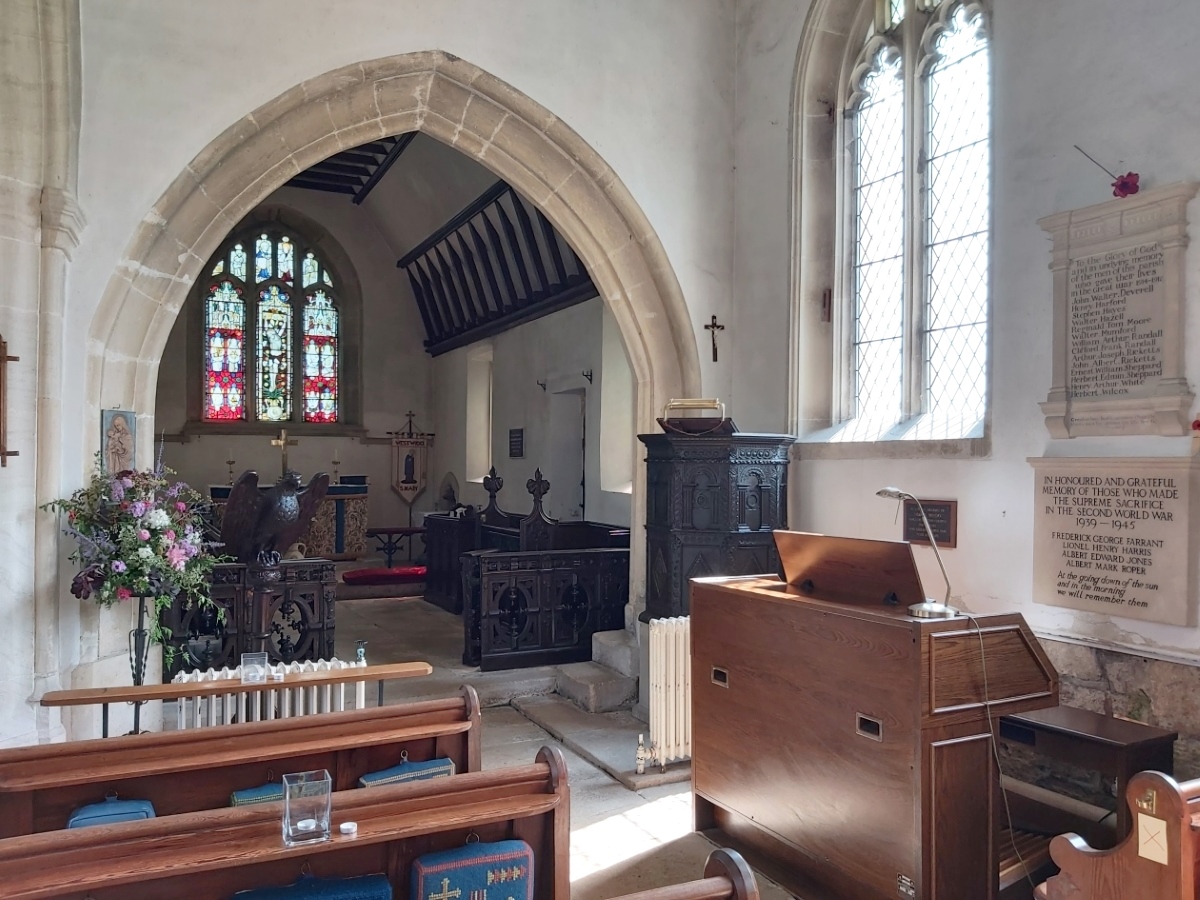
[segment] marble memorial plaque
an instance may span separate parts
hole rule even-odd
[[[1053,236],[1052,264],[1054,292],[1053,383],[1043,407],[1049,432],[1058,439],[1086,435],[1139,434],[1181,435],[1187,432],[1192,395],[1183,370],[1184,253],[1187,245],[1186,203],[1198,191],[1195,184],[1185,183],[1144,191],[1138,195],[1044,218],[1038,223]]]
[[[1199,493],[1193,490],[1196,470],[1191,458],[1042,458],[1030,459],[1035,471],[1035,531],[1033,598],[1034,602],[1102,614],[1180,625],[1191,624],[1194,590],[1194,553],[1191,546],[1191,507]]]

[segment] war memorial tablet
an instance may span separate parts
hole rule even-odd
[[[1053,237],[1052,261],[1054,305],[1052,389],[1042,407],[1050,433],[1056,438],[1118,434],[1180,435],[1186,433],[1192,396],[1183,371],[1184,252],[1187,244],[1186,202],[1196,193],[1197,185],[1188,183],[1148,190],[1137,195],[1047,217],[1038,223]]]
[[[1042,458],[1030,459],[1035,469],[1034,601],[1040,603],[1096,613],[1181,625],[1192,624],[1189,600],[1194,573],[1190,511],[1196,492],[1192,490],[1196,469],[1191,458]]]

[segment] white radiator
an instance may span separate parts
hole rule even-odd
[[[364,666],[366,663],[350,663],[333,658],[329,660],[272,664],[265,684],[255,686],[253,692],[233,693],[221,691],[221,682],[236,682],[240,688],[241,667],[178,673],[173,683],[214,683],[213,693],[207,696],[177,700],[177,727],[182,729],[277,719],[365,707],[365,681],[323,685],[317,684],[290,688],[272,687],[271,674],[278,673],[324,672]]]
[[[649,620],[650,643],[649,656],[650,667],[649,682],[650,760],[663,767],[672,760],[691,758],[691,694],[690,617],[674,617]]]

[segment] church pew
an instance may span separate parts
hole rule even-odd
[[[701,880],[657,888],[622,896],[613,900],[759,900],[760,895],[754,874],[741,855],[735,851],[722,848],[712,852],[707,860]]]
[[[189,900],[225,900],[241,889],[291,884],[305,871],[322,878],[386,873],[399,899],[407,896],[411,862],[422,854],[461,846],[473,836],[484,842],[515,838],[526,841],[534,850],[535,900],[564,900],[570,896],[569,868],[570,810],[565,760],[557,748],[543,747],[532,765],[461,775],[436,780],[335,793],[332,800],[334,837],[326,842],[288,848],[280,840],[280,804],[200,812],[107,826],[0,840],[0,891],[7,900],[157,900],[164,897],[185,897]],[[356,821],[358,832],[350,837],[338,833],[339,823]]]
[[[477,693],[468,684],[458,697],[271,721],[0,750],[0,838],[63,829],[72,810],[115,793],[122,799],[149,799],[160,817],[228,806],[232,791],[281,780],[285,773],[325,768],[331,773],[334,790],[352,789],[360,776],[399,764],[404,752],[411,761],[450,757],[460,773],[480,771],[480,708]]]
[[[1050,856],[1061,871],[1038,887],[1034,897],[1045,900],[1200,900],[1200,779],[1180,783],[1162,773],[1150,771],[1137,774],[1129,782],[1125,797],[1134,821],[1132,832],[1112,850],[1094,850],[1076,833],[1056,836],[1050,844]]]

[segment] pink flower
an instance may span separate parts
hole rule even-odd
[[[132,598],[132,593],[130,589],[124,586],[117,587],[116,593],[119,600],[126,600]]]
[[[171,546],[167,551],[167,558],[172,567],[177,571],[181,571],[185,568],[188,555],[186,550],[180,545]]]
[[[146,541],[150,539],[151,535],[149,531],[145,529],[141,529],[138,533],[139,540]]]
[[[167,541],[175,542],[176,536],[174,530],[167,530],[164,535]]]
[[[1122,176],[1118,176],[1116,180],[1112,183],[1114,197],[1123,198],[1139,192],[1139,173],[1129,172]]]
[[[181,513],[186,512],[187,507],[185,503],[181,501],[177,501],[175,504],[175,509]]]

